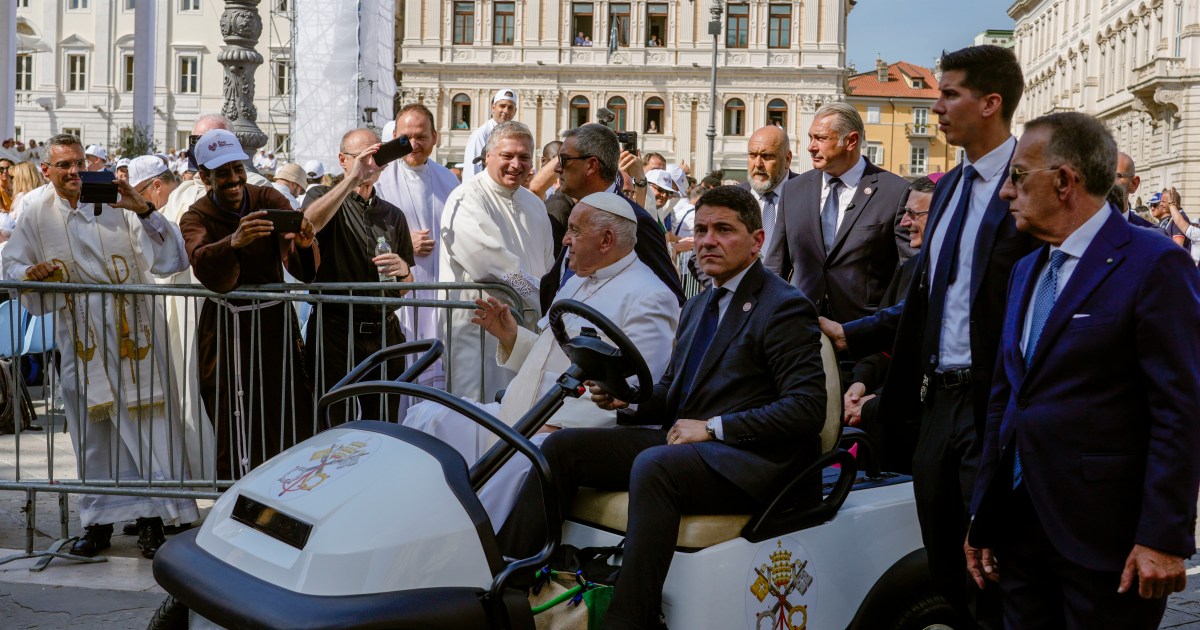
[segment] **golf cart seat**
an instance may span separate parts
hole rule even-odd
[[[676,547],[684,549],[702,549],[740,537],[755,516],[748,514],[734,515],[684,515],[680,524]],[[620,533],[625,533],[628,520],[628,492],[604,491],[591,488],[580,488],[570,512],[570,519]],[[826,377],[827,402],[825,423],[821,432],[821,450],[823,457],[836,450],[841,433],[842,419],[842,398],[839,367],[835,351],[828,337],[821,335],[821,358]]]

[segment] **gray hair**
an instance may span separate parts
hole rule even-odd
[[[1047,129],[1050,135],[1045,148],[1046,159],[1052,163],[1069,164],[1077,171],[1084,182],[1084,191],[1093,196],[1105,198],[1112,187],[1116,177],[1116,143],[1108,130],[1092,116],[1075,112],[1062,112],[1039,117],[1025,124],[1025,133],[1037,129]]]
[[[193,126],[193,135],[203,135],[203,133],[213,129],[217,129],[232,130],[228,120],[224,115],[217,113],[206,113],[200,115]],[[198,129],[203,131],[199,134],[194,133]]]
[[[531,155],[532,155],[534,146],[534,139],[531,131],[526,124],[511,120],[500,124],[495,127],[490,134],[485,147],[484,155],[490,153],[501,140],[511,138],[517,138],[522,140],[527,143]]]
[[[840,145],[845,145],[847,136],[853,132],[858,132],[860,139],[860,146],[865,140],[865,129],[863,120],[854,106],[844,102],[828,102],[821,106],[816,112],[813,119],[817,120],[827,117],[833,117],[831,128],[838,136]]]
[[[617,246],[631,250],[635,247],[637,240],[637,222],[613,214],[604,210],[596,209],[591,215],[589,219],[590,226],[599,229],[609,229],[613,231]]]
[[[620,156],[620,147],[617,135],[610,127],[596,123],[588,123],[577,128],[568,130],[563,133],[564,140],[575,137],[575,148],[582,155],[594,156],[599,161],[601,179],[605,182],[614,182],[617,176]]]
[[[45,142],[43,146],[51,147],[56,146],[83,146],[81,140],[77,137],[71,134],[62,133],[53,136]]]

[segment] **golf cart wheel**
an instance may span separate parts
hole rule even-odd
[[[940,594],[929,593],[914,601],[897,617],[892,630],[955,630],[965,627],[956,611]]]
[[[167,596],[150,620],[147,630],[188,630],[188,616],[189,612],[186,606],[179,602],[171,594]]]

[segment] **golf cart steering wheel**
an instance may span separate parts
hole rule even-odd
[[[586,379],[595,382],[617,399],[630,403],[645,401],[652,393],[654,385],[650,371],[644,359],[631,340],[612,322],[597,310],[579,301],[566,299],[555,302],[549,309],[548,322],[555,339],[570,361],[581,368]],[[578,337],[568,338],[563,319],[566,314],[573,314],[591,324],[616,345],[615,349],[598,336],[594,330],[585,327]],[[632,386],[626,381],[629,376],[636,376],[636,386]]]

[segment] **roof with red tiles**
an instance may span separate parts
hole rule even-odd
[[[879,82],[876,70],[854,75],[849,79],[849,96],[868,97],[912,98],[935,99],[939,97],[938,84],[930,69],[901,61],[888,65],[888,82]],[[919,79],[923,87],[913,88],[913,79]]]

